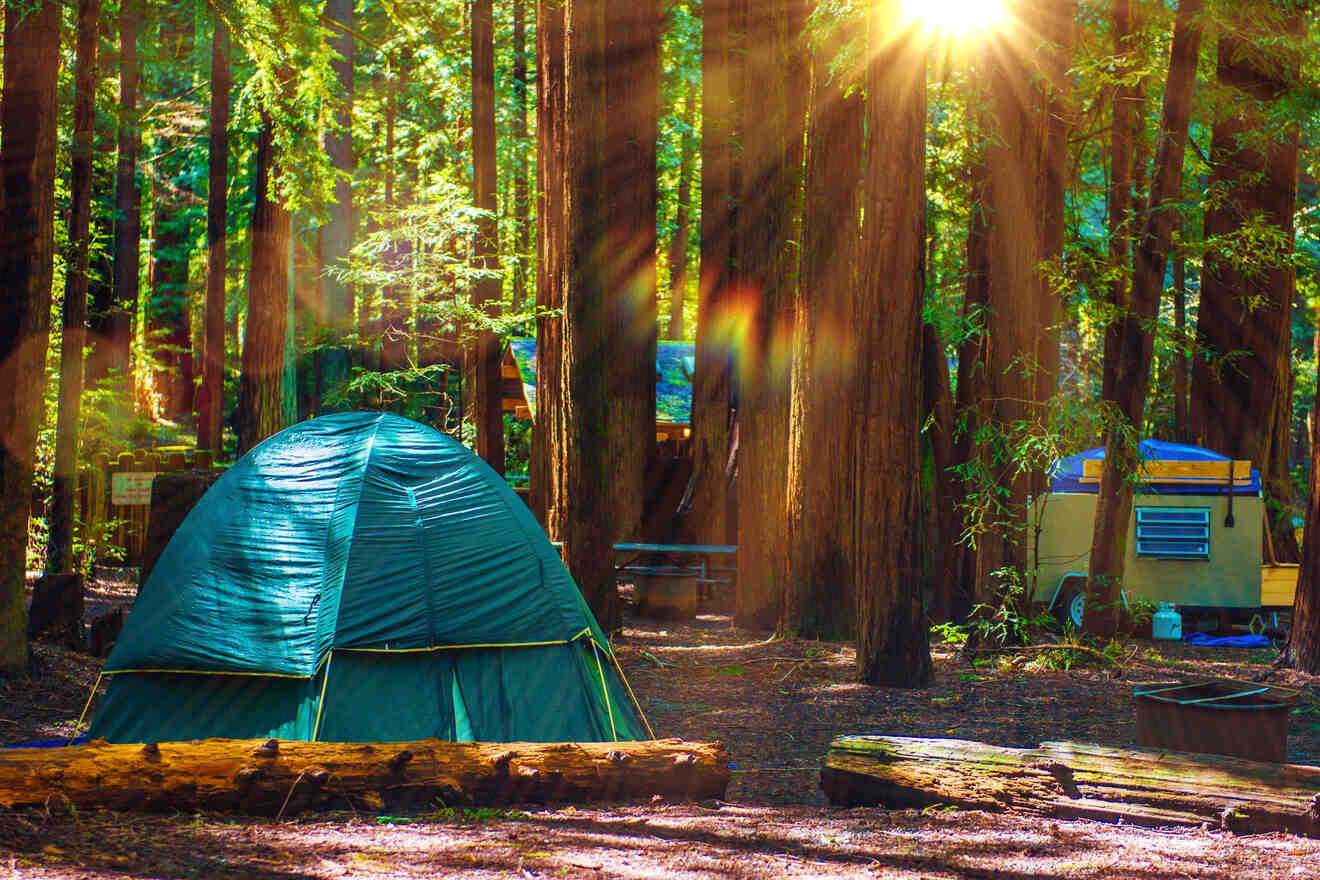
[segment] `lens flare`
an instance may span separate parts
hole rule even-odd
[[[962,37],[1001,26],[1007,16],[1003,0],[903,0],[906,15],[925,29],[958,37]]]

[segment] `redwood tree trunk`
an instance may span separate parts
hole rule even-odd
[[[272,124],[268,114],[263,113],[258,140],[255,197],[251,226],[251,267],[249,275],[248,309],[244,333],[237,419],[238,431],[238,451],[241,455],[284,427],[284,357],[288,316],[290,212],[279,202],[274,190],[277,169]]]
[[[738,252],[739,306],[748,327],[737,356],[739,440],[738,463],[738,562],[735,615],[738,625],[769,629],[778,625],[788,575],[786,489],[795,267],[794,224],[801,169],[792,165],[792,138],[801,139],[801,129],[793,130],[792,97],[786,69],[798,34],[790,28],[792,0],[748,0],[746,7],[745,65],[742,88],[745,100],[756,100],[757,108],[747,107],[741,140],[743,165],[739,199]]]
[[[669,315],[666,338],[672,340],[682,340],[685,335],[685,298],[687,285],[688,253],[691,223],[691,182],[696,154],[696,146],[688,130],[695,120],[696,103],[693,91],[689,90],[685,97],[681,118],[683,122],[680,149],[679,186],[676,205],[675,230],[668,253],[669,271]]]
[[[226,228],[227,214],[229,93],[231,85],[229,58],[230,42],[228,28],[221,16],[215,14],[211,64],[211,94],[209,128],[209,161],[207,223],[207,281],[204,320],[202,379],[198,394],[198,448],[212,450],[217,457],[223,452],[223,405],[224,401]]]
[[[787,498],[789,506],[789,574],[779,630],[804,638],[849,639],[855,635],[857,585],[852,578],[853,532],[851,505],[840,503],[851,485],[855,433],[852,394],[860,327],[853,320],[853,302],[859,284],[857,271],[866,106],[856,70],[830,72],[846,37],[841,27],[812,55],[801,260],[793,370]]]
[[[1100,483],[1089,566],[1085,617],[1088,630],[1101,635],[1112,633],[1118,625],[1121,608],[1119,592],[1122,581],[1133,495],[1129,478],[1138,464],[1136,441],[1141,435],[1153,347],[1152,325],[1157,316],[1173,228],[1176,222],[1197,58],[1200,45],[1202,0],[1180,0],[1175,22],[1155,164],[1155,172],[1135,252],[1131,296],[1114,335],[1107,340],[1105,361],[1107,398],[1131,429],[1106,431],[1106,463]],[[1116,350],[1108,350],[1111,340]]]
[[[606,127],[605,181],[609,230],[606,246],[608,344],[612,352],[609,362],[609,491],[614,497],[614,536],[620,539],[641,538],[646,474],[656,455],[655,426],[657,325],[656,278],[657,149],[659,60],[662,17],[659,0],[606,0]]]
[[[1304,539],[1297,587],[1292,614],[1292,624],[1287,652],[1294,667],[1301,671],[1314,675],[1320,674],[1320,431],[1312,431],[1311,460],[1309,491],[1305,520]],[[1312,416],[1320,424],[1320,394],[1317,394]]]
[[[119,63],[120,78],[114,272],[114,307],[105,328],[107,352],[103,359],[99,356],[94,378],[98,380],[112,371],[117,371],[121,381],[129,391],[130,349],[133,321],[137,311],[139,291],[141,219],[141,192],[137,177],[137,166],[141,144],[141,135],[137,113],[137,90],[139,74],[137,41],[142,0],[122,0],[119,17],[120,54]]]
[[[60,50],[60,4],[45,0],[29,10],[9,2],[4,9],[3,90],[0,101],[0,288],[6,292],[0,300],[0,387],[6,388],[6,403],[0,406],[0,535],[0,674],[22,672],[27,665],[25,582],[27,531],[32,494],[34,446],[42,412],[45,359],[48,343],[54,248],[54,182],[56,162],[57,78]]]
[[[1255,0],[1234,8],[1219,40],[1218,81],[1234,98],[1214,124],[1211,142],[1212,186],[1217,195],[1205,212],[1205,237],[1232,237],[1256,219],[1277,230],[1282,240],[1277,251],[1260,253],[1259,245],[1242,243],[1254,252],[1224,256],[1211,250],[1206,257],[1197,327],[1198,342],[1208,354],[1194,361],[1190,414],[1192,433],[1208,448],[1234,458],[1252,460],[1263,474],[1276,556],[1281,562],[1299,559],[1291,527],[1292,491],[1285,456],[1275,456],[1273,446],[1288,443],[1288,433],[1279,434],[1278,407],[1291,412],[1290,381],[1291,315],[1296,279],[1292,262],[1298,162],[1298,127],[1267,122],[1271,108],[1298,82],[1300,57],[1295,48],[1278,51],[1279,38],[1294,39],[1301,26],[1300,12],[1281,22],[1275,5]],[[1271,124],[1269,148],[1257,150],[1251,136]]]
[[[80,0],[78,7],[73,140],[70,188],[71,209],[69,225],[70,255],[63,306],[60,381],[56,433],[56,444],[46,566],[47,574],[73,571],[74,498],[77,486],[78,440],[87,318],[93,145],[95,118],[95,91],[98,77],[97,54],[100,0]]]
[[[527,301],[531,236],[528,183],[527,70],[525,0],[513,0],[513,87],[514,109],[514,219],[516,256],[513,267],[513,306],[515,311],[521,310]]]
[[[860,680],[871,685],[926,687],[933,680],[920,563],[919,454],[924,240],[924,160],[926,105],[925,52],[914,31],[902,24],[901,0],[882,0],[870,10],[871,57],[867,83],[867,129],[870,136],[863,190],[864,206],[862,284],[855,299],[854,323],[858,328],[857,366],[849,396],[859,412],[849,494],[855,533],[852,572],[857,591],[857,661]]]
[[[495,110],[494,35],[492,0],[476,0],[471,5],[472,117],[473,185],[476,207],[488,213],[478,221],[474,257],[477,267],[493,273],[499,271],[499,258]],[[475,338],[475,397],[474,418],[477,428],[477,452],[499,475],[504,473],[504,438],[500,340],[492,330],[480,330]],[[493,317],[500,313],[501,281],[498,275],[477,280],[473,288],[474,305]]]
[[[725,322],[731,307],[735,260],[735,232],[739,221],[737,164],[734,89],[741,57],[733,48],[736,0],[704,0],[701,7],[703,35],[702,68],[703,91],[701,159],[700,269],[692,402],[693,500],[686,528],[687,537],[699,543],[728,543],[735,539],[729,468],[732,415],[731,341]]]
[[[539,0],[537,20],[538,90],[537,118],[538,158],[538,224],[537,307],[542,316],[537,318],[537,372],[538,388],[529,477],[531,507],[552,540],[562,540],[561,520],[565,507],[562,443],[565,402],[561,393],[561,371],[563,352],[563,316],[544,316],[562,308],[564,300],[564,234],[565,186],[563,157],[565,146],[565,21],[563,5],[555,0]]]

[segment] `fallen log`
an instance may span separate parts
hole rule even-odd
[[[691,743],[676,739],[617,743],[455,743],[433,740],[393,743],[339,743],[210,739],[200,741],[118,746],[101,740],[71,748],[0,750],[0,807],[16,808],[49,805],[126,810],[213,810],[269,815],[308,809],[418,809],[430,806],[496,806],[520,803],[622,801],[662,797],[669,800],[699,800],[722,797],[729,781],[728,758],[722,743]]]
[[[821,771],[821,785],[830,803],[837,806],[882,805],[892,808],[921,808],[941,804],[994,812],[1016,812],[1056,818],[1086,818],[1151,826],[1210,826],[1243,833],[1278,831],[1320,837],[1320,767],[1265,763],[1221,756],[1119,748],[1065,742],[1045,743],[1036,749],[1013,749],[964,740],[850,735],[833,740]]]

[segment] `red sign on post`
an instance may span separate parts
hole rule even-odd
[[[129,472],[112,474],[111,503],[115,505],[128,506],[150,504],[152,483],[157,473],[151,472]]]

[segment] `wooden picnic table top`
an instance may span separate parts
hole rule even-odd
[[[658,553],[705,555],[737,554],[737,545],[670,544],[636,543],[615,543],[612,548],[617,552],[647,553],[651,552]]]

